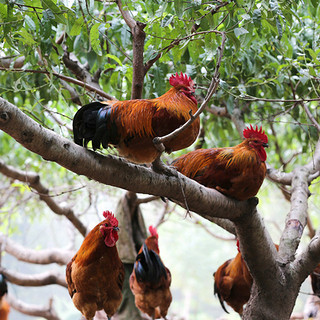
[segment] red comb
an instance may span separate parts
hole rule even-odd
[[[104,211],[103,214],[104,217],[109,220],[109,223],[113,226],[118,226],[118,221],[114,215],[109,211]]]
[[[264,131],[262,131],[262,127],[261,126],[259,130],[257,125],[255,130],[251,124],[250,127],[245,128],[243,131],[243,136],[248,139],[251,138],[255,138],[260,140],[264,143],[268,143],[268,138]]]
[[[189,87],[193,89],[194,85],[194,83],[192,79],[185,74],[184,74],[181,72],[180,76],[177,72],[176,74],[171,76],[169,80],[170,85],[174,86],[172,87],[182,86]]]
[[[149,227],[149,231],[152,237],[153,236],[155,236],[158,240],[158,234],[156,228],[154,228],[151,224]]]
[[[238,238],[236,243],[237,247],[239,253],[240,251],[240,247],[239,240]]]

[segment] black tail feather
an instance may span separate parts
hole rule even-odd
[[[0,274],[0,298],[8,292],[7,283],[4,275],[2,274]]]
[[[160,258],[158,254],[152,250],[148,249],[146,244],[144,242],[143,247],[143,251],[137,255],[136,260],[137,262],[134,267],[136,278],[138,282],[142,282],[157,283],[161,277],[167,278],[167,274],[166,269]]]
[[[224,303],[224,301],[221,296],[217,287],[216,283],[214,283],[214,295],[217,295],[221,306],[224,311],[229,314],[229,313],[226,309]]]
[[[111,111],[111,107],[105,104],[98,102],[94,102],[84,106],[78,110],[74,117],[73,121],[73,125],[74,141],[78,145],[86,147],[89,141],[92,141],[92,146],[94,150],[100,148],[101,144],[106,149],[110,143],[116,145],[119,141],[116,124],[110,119]]]

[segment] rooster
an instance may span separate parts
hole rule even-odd
[[[239,240],[237,243],[238,253],[235,258],[227,260],[225,263],[220,266],[214,274],[214,294],[217,294],[221,305],[224,311],[228,313],[224,305],[224,301],[229,305],[237,312],[241,315],[243,311],[243,305],[246,304],[250,297],[251,288],[253,281],[252,277],[240,252],[239,245]]]
[[[224,148],[200,149],[190,152],[175,159],[172,164],[179,172],[205,186],[210,188],[214,188],[225,195],[241,201],[246,200],[256,195],[266,175],[266,166],[265,162],[267,157],[266,152],[264,148],[268,147],[268,137],[262,129],[257,127],[255,129],[251,126],[244,129],[243,133],[245,140],[237,146]]]
[[[94,102],[84,106],[75,114],[73,121],[73,130],[75,143],[82,146],[87,146],[88,142],[92,140],[92,146],[94,150],[101,147],[106,148],[111,145],[115,146],[118,150],[120,156],[124,157],[136,163],[150,163],[159,158],[160,153],[153,143],[153,139],[158,136],[163,136],[168,134],[182,125],[190,119],[190,111],[194,114],[197,110],[197,101],[194,95],[195,90],[193,80],[189,77],[181,73],[170,76],[169,82],[172,88],[163,95],[154,99],[141,99],[121,101],[116,101],[110,100],[99,102]],[[165,144],[165,151],[169,153],[178,150],[188,147],[195,141],[199,132],[200,122],[199,117],[189,127],[175,138]]]
[[[0,320],[8,320],[8,316],[10,311],[10,307],[8,303],[5,298],[5,296],[7,293],[8,292],[7,285],[5,278],[3,274],[0,274]]]
[[[124,267],[119,257],[116,245],[118,238],[118,222],[111,212],[105,211],[103,214],[105,219],[96,226],[93,229],[85,238],[79,250],[68,264],[66,270],[66,279],[68,286],[68,290],[75,306],[84,316],[88,320],[93,319],[96,311],[103,309],[106,313],[109,320],[117,310],[122,300],[122,289],[124,278]]]
[[[246,304],[250,297],[253,281],[252,277],[244,260],[241,254],[239,246],[239,241],[237,238],[237,245],[238,253],[235,258],[227,260],[224,264],[222,264],[214,274],[214,294],[217,294],[221,305],[224,311],[228,313],[224,305],[224,301],[230,306],[238,313],[242,316],[243,309],[243,305]],[[276,243],[275,247],[278,252],[279,247]]]
[[[149,229],[151,235],[146,239],[139,252],[136,258],[135,265],[129,280],[131,290],[135,296],[135,304],[141,311],[147,314],[154,319],[161,318],[165,318],[172,299],[171,293],[169,288],[171,283],[171,274],[168,268],[165,267],[159,255],[158,238],[158,234],[156,229],[150,226]]]

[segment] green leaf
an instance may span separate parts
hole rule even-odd
[[[317,54],[310,48],[307,49],[307,50],[312,58],[313,58],[313,62],[317,64],[320,64],[319,60],[317,58]]]
[[[53,13],[55,17],[57,23],[65,24],[66,26],[67,22],[65,18],[61,9],[51,0],[41,0],[42,5],[44,9],[50,9]]]
[[[240,42],[238,38],[236,37],[234,33],[227,33],[227,37],[232,41],[235,47],[235,49],[237,52],[240,48]]]
[[[104,55],[108,58],[115,60],[121,67],[123,65],[120,59],[114,55],[110,54],[109,54]]]
[[[91,45],[94,51],[95,51],[97,55],[102,56],[102,52],[100,44],[99,35],[99,27],[101,24],[99,23],[95,23],[97,24],[94,24],[90,31],[90,39]]]
[[[279,38],[280,39],[282,38],[283,32],[282,25],[280,21],[279,16],[277,16],[275,17],[276,21],[276,24],[278,32]]]
[[[179,18],[182,18],[183,12],[183,0],[174,0],[174,6],[176,13]]]
[[[81,16],[76,20],[75,21],[71,29],[69,34],[71,35],[69,36],[75,36],[80,34],[84,19],[83,20],[83,16]]]
[[[28,32],[25,28],[21,28],[21,30],[16,33],[22,37],[17,39],[21,41],[24,43],[24,44],[32,46],[33,45],[36,43],[33,38]]]
[[[235,28],[234,31],[235,36],[238,37],[241,35],[248,33],[248,32],[245,28],[241,27],[239,28]]]
[[[36,27],[35,23],[30,16],[26,15],[25,14],[24,20],[27,25],[29,28],[30,29],[33,31],[37,30],[36,29]]]

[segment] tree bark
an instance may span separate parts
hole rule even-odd
[[[285,258],[288,254],[277,253],[263,222],[256,209],[257,202],[255,198],[240,202],[226,197],[215,190],[207,188],[179,174],[172,176],[157,173],[148,168],[130,163],[114,157],[101,155],[83,148],[49,130],[44,128],[24,114],[15,106],[0,98],[0,128],[18,141],[21,145],[49,161],[53,161],[78,174],[84,175],[99,182],[136,192],[166,197],[186,207],[186,202],[191,210],[210,220],[219,222],[218,218],[224,220],[231,229],[235,228],[243,256],[254,279],[254,284],[251,297],[243,315],[243,319],[289,319],[300,285],[320,261],[320,242],[318,232],[307,248],[296,259],[289,253],[290,261]],[[292,201],[303,202],[298,206],[291,207],[287,221],[294,217],[300,222],[296,231],[289,234],[293,244],[290,250],[295,253],[296,244],[300,241],[301,228],[304,229],[308,195],[307,185],[318,175],[320,167],[320,142],[318,142],[312,161],[289,175],[285,175],[285,181],[293,186],[293,194],[297,192],[297,198],[293,197]],[[287,241],[281,241],[279,246],[287,247]]]

